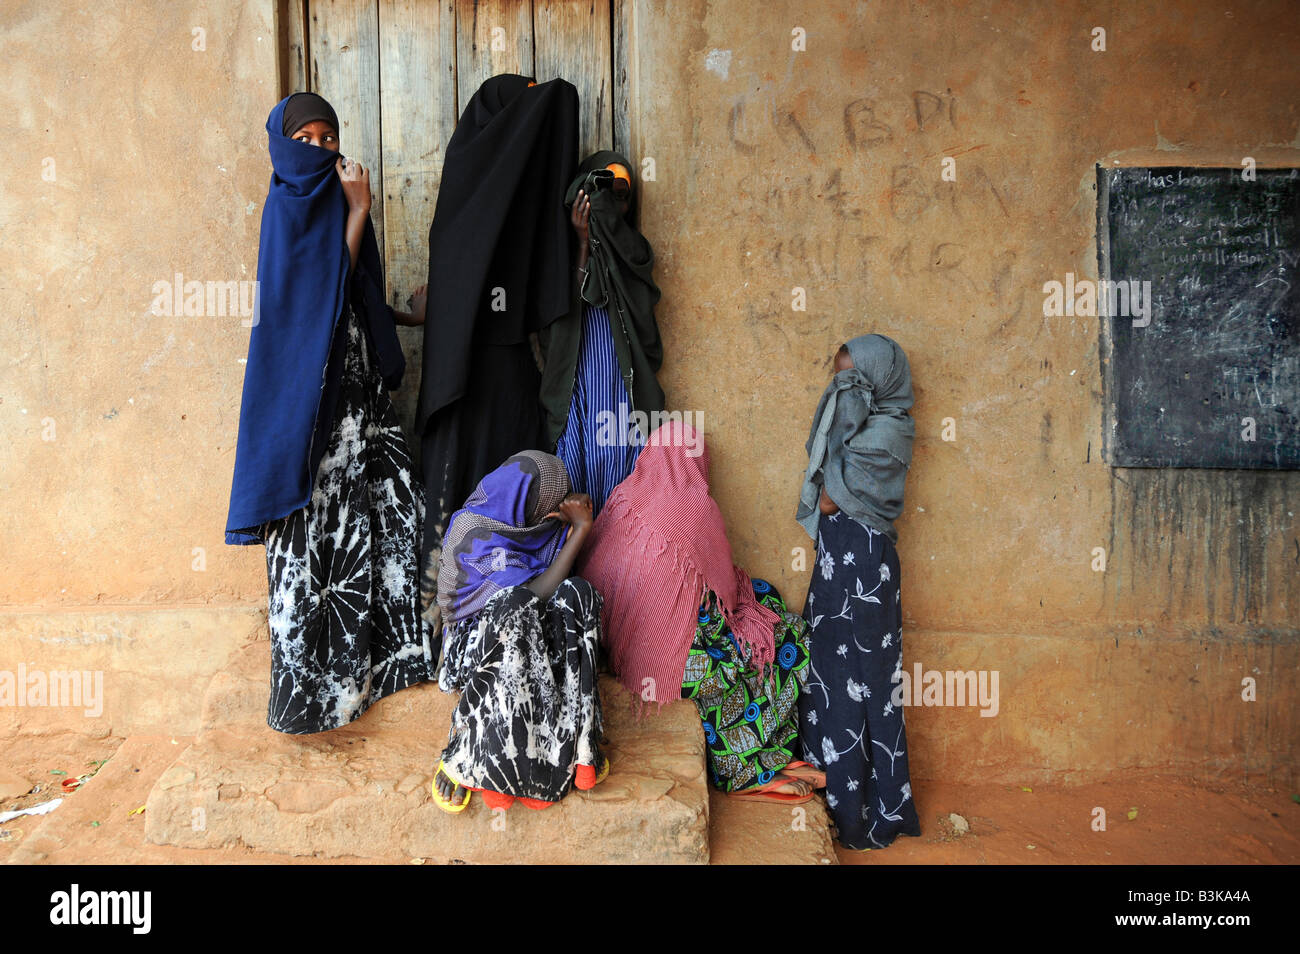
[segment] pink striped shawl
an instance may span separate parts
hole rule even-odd
[[[779,616],[756,601],[748,575],[734,564],[722,516],[708,489],[709,455],[688,425],[670,421],[651,434],[630,476],[617,486],[598,517],[578,562],[578,574],[595,585],[604,598],[603,636],[616,675],[627,688],[642,699],[665,703],[679,698],[687,657],[695,634],[700,602],[706,590],[714,591],[737,642],[752,649],[751,665],[761,667],[771,663],[775,656],[774,633]],[[704,452],[690,457],[688,448],[699,448]]]

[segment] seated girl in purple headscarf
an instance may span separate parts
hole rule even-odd
[[[434,801],[442,810],[457,814],[468,805],[472,791],[479,790],[489,808],[506,808],[517,799],[532,808],[544,808],[560,800],[574,786],[588,790],[607,775],[609,764],[598,749],[603,724],[595,671],[602,605],[599,593],[585,580],[568,575],[592,525],[592,504],[587,494],[569,494],[568,475],[558,457],[524,450],[487,475],[448,524],[438,570],[437,606],[442,626],[442,658],[437,676],[442,689],[461,693],[433,786]]]

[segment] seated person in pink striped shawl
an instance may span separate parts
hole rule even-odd
[[[775,588],[735,567],[721,514],[708,489],[708,450],[690,427],[674,420],[652,432],[630,476],[616,487],[597,519],[579,559],[578,573],[596,586],[604,600],[603,638],[617,678],[644,701],[662,703],[678,698],[693,698],[702,719],[713,785],[731,794],[752,799],[799,802],[811,799],[814,786],[825,783],[820,773],[796,759],[798,740],[798,697],[808,664],[807,624],[787,610]]]

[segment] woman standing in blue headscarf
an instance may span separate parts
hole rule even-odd
[[[901,346],[881,334],[854,337],[836,353],[833,376],[819,403],[807,445],[809,459],[796,518],[817,544],[817,554],[804,611],[811,628],[811,663],[806,685],[799,697],[800,737],[806,760],[826,773],[826,798],[840,844],[851,849],[883,848],[899,834],[920,835],[919,822],[911,791],[903,711],[892,699],[902,668],[900,570],[893,522],[902,512],[905,480],[911,457],[915,425],[909,413],[913,400],[910,367]]]
[[[423,319],[395,311],[386,304],[382,268],[370,216],[369,174],[358,162],[339,156],[339,122],[331,105],[318,95],[298,92],[277,104],[266,122],[273,173],[262,217],[258,266],[259,286],[246,366],[226,543],[266,544],[272,665],[268,724],[278,731],[297,734],[325,731],[352,722],[379,698],[431,677],[432,651],[418,601],[419,538],[423,516],[422,487],[413,480],[410,455],[387,390],[399,386],[405,366],[394,323],[417,324]]]

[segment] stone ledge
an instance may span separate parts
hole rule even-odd
[[[265,607],[108,607],[42,612],[0,612],[0,669],[15,672],[21,663],[27,670],[92,672],[100,674],[95,709],[88,711],[84,697],[74,705],[0,706],[0,737],[18,734],[36,735],[72,732],[93,737],[168,734],[193,736],[199,729],[201,688],[248,644],[258,641],[267,649]]]
[[[448,816],[433,805],[429,790],[436,758],[444,743],[455,698],[428,684],[411,687],[380,701],[349,727],[313,736],[285,736],[265,726],[270,647],[264,643],[249,645],[213,680],[205,699],[199,736],[159,778],[148,798],[146,837],[150,843],[200,848],[244,847],[285,855],[399,857],[498,863],[705,863],[709,857],[708,822],[709,802],[702,731],[693,706],[675,702],[653,717],[636,720],[631,696],[610,677],[600,679],[613,767],[610,776],[591,793],[576,792],[542,813],[518,807],[494,816],[477,797],[462,815]]]

